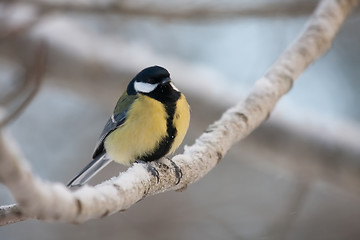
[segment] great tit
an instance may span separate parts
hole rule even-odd
[[[93,155],[93,160],[75,177],[68,184],[69,187],[76,186],[80,186],[84,184],[99,171],[112,161],[126,165],[130,165],[136,162],[148,162],[157,160],[174,152],[182,142],[188,129],[190,118],[190,110],[189,105],[185,97],[175,86],[171,81],[170,74],[165,68],[158,66],[153,66],[145,69],[138,73],[129,83],[126,90],[120,97],[110,118],[107,122],[96,145]],[[148,164],[149,169],[154,175],[158,174],[155,169]],[[181,178],[178,167],[172,162],[175,168],[177,176]]]

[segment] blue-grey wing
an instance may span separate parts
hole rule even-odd
[[[105,152],[104,145],[104,141],[107,136],[112,132],[119,127],[125,122],[126,118],[126,114],[128,109],[125,110],[117,114],[113,114],[107,122],[101,134],[94,150],[93,157],[93,159],[97,158],[98,156],[103,154]]]
[[[126,91],[125,91],[119,99],[115,107],[113,115],[110,118],[106,124],[103,131],[102,132],[94,150],[93,157],[93,159],[97,158],[105,153],[104,145],[104,141],[107,136],[113,131],[124,123],[126,119],[126,115],[133,102],[137,99],[137,95],[128,95]]]

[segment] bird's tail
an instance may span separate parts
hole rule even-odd
[[[81,186],[91,179],[94,175],[110,163],[112,160],[107,157],[105,153],[103,154],[99,154],[99,156],[92,160],[84,169],[67,184],[68,187]]]

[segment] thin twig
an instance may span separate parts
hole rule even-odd
[[[46,58],[47,52],[47,46],[45,42],[41,42],[37,48],[34,58],[31,64],[28,68],[24,78],[25,78],[22,85],[20,85],[18,89],[14,91],[14,94],[7,98],[7,101],[11,101],[18,105],[13,110],[9,109],[6,113],[6,115],[0,122],[0,128],[6,126],[9,122],[15,118],[23,111],[36,95],[40,87],[42,79],[45,69]],[[22,101],[19,103],[15,102]]]

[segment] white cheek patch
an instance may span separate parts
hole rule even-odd
[[[170,83],[171,87],[175,90],[179,92],[180,92],[178,88],[171,82]]]
[[[159,84],[154,84],[139,82],[135,81],[134,86],[134,87],[137,92],[148,93],[154,90],[158,85]]]

